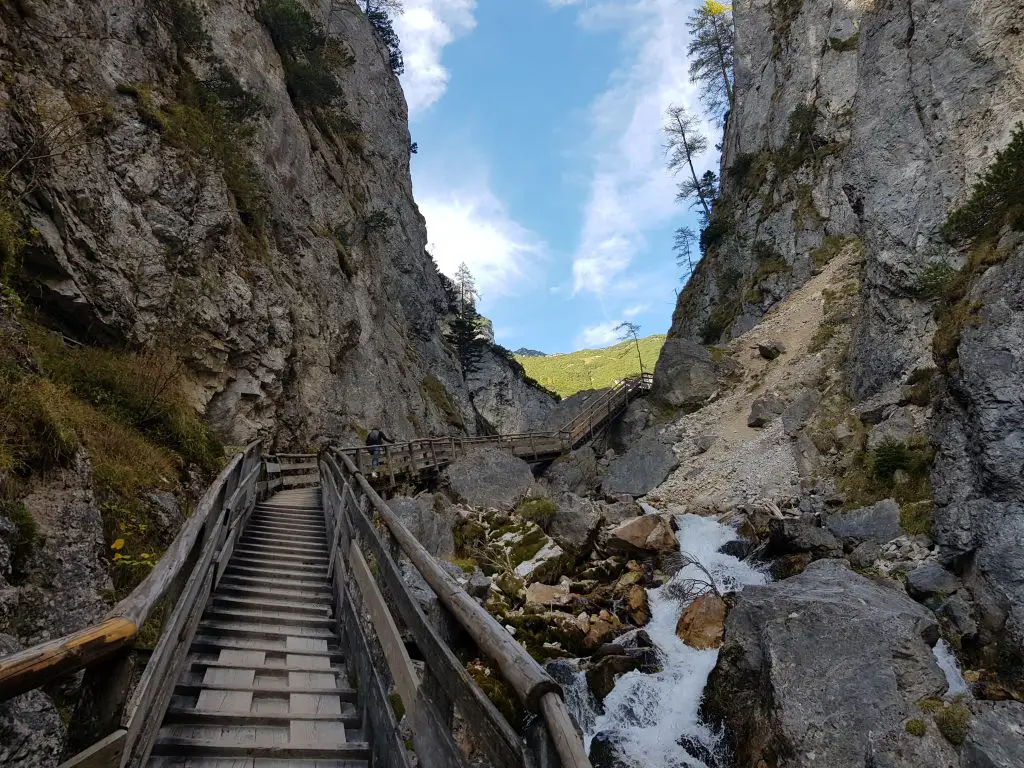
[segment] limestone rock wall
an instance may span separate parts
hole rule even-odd
[[[361,429],[379,425],[396,437],[461,432],[475,421],[460,365],[441,334],[448,305],[436,267],[425,250],[425,224],[412,198],[406,104],[385,52],[353,0],[307,4],[338,44],[330,68],[342,87],[344,106],[332,110],[298,106],[288,90],[282,60],[253,0],[121,0],[83,5],[60,0],[26,0],[0,7],[0,152],[7,186],[33,233],[23,264],[23,292],[69,335],[85,342],[169,347],[182,356],[196,399],[228,444],[267,435],[281,447],[304,448],[326,438],[356,439]],[[225,158],[209,148],[219,137],[193,136],[180,102],[184,75],[207,82],[223,69],[259,103],[232,152],[248,162],[252,178],[226,183]],[[265,223],[256,226],[234,193],[246,182],[264,199]],[[198,22],[190,21],[188,8],[198,9]]]

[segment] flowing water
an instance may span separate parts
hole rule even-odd
[[[584,730],[588,750],[596,735],[615,744],[621,755],[641,768],[714,768],[714,756],[719,750],[720,734],[699,720],[699,708],[707,679],[717,660],[718,650],[696,650],[684,644],[675,634],[676,623],[686,604],[671,597],[671,583],[681,584],[688,579],[707,580],[697,567],[688,564],[673,576],[666,586],[648,590],[651,620],[645,629],[661,654],[662,671],[653,675],[634,671],[622,676],[604,702],[605,713],[596,715],[582,673],[568,693],[568,703]],[[726,543],[738,538],[734,531],[713,519],[691,515],[678,516],[680,551],[702,564],[712,576],[720,592],[737,591],[748,585],[764,584],[768,580],[765,574],[734,557],[717,551]]]
[[[969,694],[969,688],[961,672],[960,666],[951,646],[945,639],[940,639],[933,649],[933,653],[940,668],[944,673],[948,686],[945,698],[951,698],[963,694]]]

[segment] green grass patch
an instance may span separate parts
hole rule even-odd
[[[514,358],[522,367],[527,375],[544,387],[564,397],[589,389],[599,389],[611,386],[617,381],[640,373],[640,361],[635,343],[631,339],[606,348],[583,350],[571,353],[542,356],[518,356]],[[665,335],[659,334],[639,339],[639,348],[645,371],[649,372],[653,370],[665,340]]]
[[[971,712],[966,706],[959,702],[955,702],[934,713],[933,718],[940,732],[947,741],[956,746],[960,746],[966,738],[971,717]]]
[[[558,507],[552,500],[545,498],[523,500],[516,508],[514,512],[524,519],[535,524],[546,531],[558,511]]]
[[[906,732],[909,734],[919,738],[924,736],[926,732],[926,725],[922,719],[911,719],[906,723],[905,728]]]
[[[950,293],[957,276],[957,270],[945,260],[939,260],[928,263],[918,278],[917,287],[917,294],[930,301],[944,300]]]
[[[836,52],[845,52],[854,51],[858,48],[859,40],[859,33],[856,33],[851,36],[846,38],[829,37],[829,47]]]

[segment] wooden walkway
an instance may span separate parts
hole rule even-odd
[[[286,765],[298,768],[351,768],[368,765],[369,749],[362,732],[362,719],[355,691],[348,687],[346,666],[334,628],[332,591],[328,576],[327,539],[319,488],[286,490],[257,505],[200,622],[184,673],[180,677],[157,737],[149,763],[154,768],[275,768]]]

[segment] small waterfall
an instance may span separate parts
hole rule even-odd
[[[963,676],[957,659],[952,648],[945,639],[940,639],[932,650],[939,667],[944,673],[948,686],[945,698],[951,698],[963,694],[969,694],[970,690]]]
[[[707,679],[717,660],[718,650],[696,650],[684,644],[675,634],[676,624],[685,604],[664,594],[667,586],[648,590],[651,620],[645,628],[662,656],[662,671],[655,674],[632,672],[622,676],[604,702],[605,714],[594,715],[583,674],[576,675],[585,695],[578,697],[569,692],[570,708],[584,729],[586,746],[589,750],[596,735],[613,744],[624,758],[639,768],[715,768],[721,735],[699,720],[699,709]],[[726,543],[738,538],[735,531],[710,518],[683,514],[677,518],[680,549],[703,565],[713,577],[721,592],[736,591],[746,586],[767,583],[767,575],[734,557],[717,551]],[[690,564],[671,577],[670,583],[703,578],[698,569]],[[658,511],[644,506],[647,512]]]

